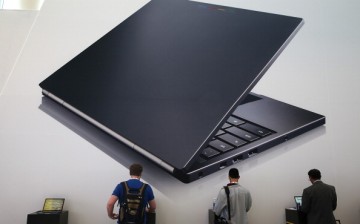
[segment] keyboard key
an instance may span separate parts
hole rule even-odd
[[[205,158],[209,158],[208,159],[213,157],[218,154],[219,154],[219,152],[212,148],[208,147],[204,149],[202,153],[202,154]]]
[[[224,123],[222,127],[222,129],[226,129],[227,128],[232,126],[228,123]]]
[[[249,123],[245,123],[245,124],[238,126],[241,127],[243,129],[253,133],[259,136],[263,137],[267,135],[271,134],[271,131],[267,130],[268,129],[262,128],[260,127]]]
[[[257,125],[248,123],[244,120],[235,116],[230,116],[227,121],[223,124],[222,128],[218,131],[210,142],[208,147],[202,152],[201,160],[206,161],[211,158],[215,157],[224,152],[226,152],[235,148],[240,148],[247,143],[252,142],[273,133],[269,129],[263,128]]]
[[[238,147],[247,143],[247,142],[232,135],[228,134],[223,134],[225,135],[219,136],[220,139],[225,141],[237,147]]]
[[[233,147],[228,144],[225,143],[219,140],[214,140],[210,142],[209,145],[222,152],[225,152],[233,148]]]
[[[201,157],[198,157],[197,162],[200,163],[206,162],[207,160]]]
[[[251,142],[259,138],[259,137],[249,132],[248,132],[236,127],[232,127],[225,130],[230,133],[243,139]]]
[[[246,122],[242,120],[234,117],[232,116],[230,116],[227,121],[229,123],[236,126],[242,124],[243,124]]]
[[[225,133],[223,130],[219,130],[216,134],[216,136],[217,136],[221,135]]]

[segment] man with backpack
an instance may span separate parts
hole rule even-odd
[[[131,178],[127,181],[118,184],[110,197],[107,203],[107,209],[108,217],[112,219],[118,219],[118,224],[146,224],[146,209],[149,212],[155,212],[156,207],[156,203],[154,197],[152,189],[149,185],[142,182],[140,180],[143,168],[140,164],[132,164],[129,169]],[[114,206],[117,200],[120,206],[119,214],[113,212]]]
[[[216,217],[215,223],[242,224],[248,224],[247,213],[250,209],[252,205],[252,198],[249,190],[238,184],[240,178],[238,170],[239,169],[233,168],[229,170],[229,182],[226,186],[221,189],[215,202],[214,210]]]

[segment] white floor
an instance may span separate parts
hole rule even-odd
[[[70,211],[69,224],[79,224],[116,223],[106,217],[105,204],[116,184],[127,177],[127,166],[137,160],[145,165],[144,180],[153,186],[158,206],[157,223],[163,224],[172,223],[207,224],[207,211],[221,186],[226,185],[226,169],[190,184],[183,184],[111,138],[72,114],[49,101],[42,99],[41,90],[38,86],[40,82],[143,5],[146,0],[107,0],[103,1],[87,0],[46,0],[40,10],[0,10],[0,212],[0,223],[22,224],[26,222],[26,215],[41,208],[44,197],[66,197],[65,209]],[[344,223],[353,224],[360,223],[360,178],[360,141],[358,128],[360,124],[360,78],[359,74],[360,54],[360,0],[335,1],[285,0],[207,0],[213,3],[302,17],[306,20],[304,26],[255,88],[254,92],[265,95],[323,114],[328,118],[326,125],[241,163],[234,166],[241,171],[241,183],[250,190],[253,196],[253,206],[249,214],[250,224],[266,223],[277,224],[285,222],[284,208],[294,206],[293,196],[302,193],[302,189],[309,185],[306,173],[310,168],[319,168],[323,173],[323,181],[336,186],[338,197],[338,207],[334,214]]]

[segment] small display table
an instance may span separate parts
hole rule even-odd
[[[57,213],[44,213],[40,211],[41,212],[35,212],[27,215],[27,224],[67,224],[68,222],[68,211],[64,211]]]

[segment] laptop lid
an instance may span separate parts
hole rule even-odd
[[[58,70],[40,84],[44,94],[54,99],[76,113],[168,170],[188,168],[195,160],[207,143],[234,109],[247,95],[274,61],[302,24],[302,19],[298,18],[181,0],[153,0],[105,35]]]
[[[65,200],[64,198],[46,198],[44,202],[44,203],[43,207],[42,212],[62,212]]]

